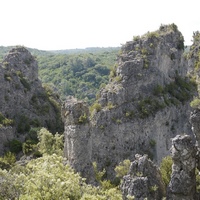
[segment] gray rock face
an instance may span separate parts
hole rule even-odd
[[[0,84],[1,88],[0,103],[0,112],[5,118],[13,120],[14,122],[8,134],[7,133],[8,130],[4,128],[6,131],[0,129],[0,138],[3,138],[0,142],[0,154],[2,154],[2,150],[4,147],[4,143],[15,138],[21,140],[23,140],[26,135],[31,127],[43,126],[48,128],[51,132],[61,131],[63,127],[61,118],[59,98],[51,92],[47,91],[43,88],[41,83],[38,77],[38,67],[37,62],[27,49],[23,47],[16,47],[11,50],[0,64]],[[2,126],[1,121],[0,122],[0,126]]]
[[[195,110],[192,112],[191,111],[190,120],[192,125],[192,129],[195,136],[197,142],[197,146],[199,146],[200,144],[200,110],[197,109]]]
[[[123,199],[126,200],[128,199],[127,196],[134,196],[134,200],[142,200],[146,198],[149,200],[158,200],[162,199],[163,196],[165,196],[165,190],[164,185],[162,181],[161,175],[159,170],[156,166],[152,161],[148,159],[147,155],[142,156],[140,155],[136,155],[136,160],[131,163],[130,171],[129,171],[128,175],[127,175],[123,177],[123,181],[121,185],[122,195],[123,193]]]
[[[90,139],[89,141],[90,135],[90,133],[89,128],[90,130],[88,115],[89,117],[89,110],[85,103],[74,98],[70,98],[63,104],[62,109],[62,114],[64,117],[65,126],[65,130],[64,155],[68,160],[73,168],[80,172],[82,176],[86,177],[87,175],[89,183],[94,181],[94,172],[93,172],[91,155],[92,143]]]
[[[172,200],[183,200],[196,199],[196,183],[195,179],[196,157],[197,150],[190,136],[186,135],[182,136],[178,135],[176,137],[172,139],[172,156],[173,162],[171,180],[169,185],[167,199]]]
[[[148,154],[150,158],[159,163],[163,157],[170,154],[171,143],[171,139],[178,134],[183,133],[192,134],[191,127],[188,119],[191,111],[189,103],[193,95],[192,93],[195,89],[186,78],[187,70],[187,64],[183,58],[183,38],[181,33],[172,25],[168,26],[162,26],[158,31],[144,35],[143,37],[127,43],[122,47],[118,62],[118,66],[112,72],[112,76],[108,85],[100,91],[100,97],[97,102],[100,109],[96,109],[90,116],[88,123],[79,125],[74,123],[70,118],[64,116],[65,128],[65,142],[71,140],[71,144],[73,144],[73,148],[66,144],[64,150],[66,155],[73,155],[74,158],[73,163],[78,162],[77,170],[80,170],[80,166],[86,166],[86,163],[91,163],[95,161],[100,170],[106,169],[108,176],[107,178],[112,179],[115,175],[114,168],[122,161],[126,159],[134,160],[134,154]],[[82,159],[78,154],[85,152],[87,159]],[[84,135],[86,141],[83,145],[83,141],[82,134]],[[73,128],[70,129],[70,122]]]

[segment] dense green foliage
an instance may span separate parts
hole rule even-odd
[[[107,83],[109,78],[110,70],[114,65],[116,61],[119,48],[117,47],[115,48],[97,48],[75,49],[69,50],[47,51],[43,51],[35,49],[28,49],[36,58],[38,62],[39,70],[39,76],[43,83],[49,84],[54,90],[60,94],[62,100],[64,100],[66,96],[71,95],[75,96],[79,99],[83,99],[90,103],[92,103],[95,99],[97,91]],[[0,47],[0,62],[8,51],[12,49],[12,47]],[[27,87],[29,87],[26,80],[21,77],[21,82]],[[10,81],[10,77],[6,75],[5,79]]]
[[[58,155],[63,155],[63,138],[64,136],[57,133],[54,135],[47,130],[48,129],[42,128],[38,133],[38,137],[39,141],[38,146],[39,153],[40,151],[43,155],[46,154],[51,155],[55,153]]]
[[[105,180],[103,182],[101,179],[104,172],[100,172],[96,171],[97,178],[101,186],[97,187],[86,184],[85,180],[68,165],[64,164],[66,161],[60,154],[63,148],[63,144],[62,135],[54,135],[50,133],[47,129],[42,128],[38,133],[39,142],[37,146],[38,150],[44,155],[39,158],[33,159],[29,161],[27,165],[23,166],[14,163],[16,158],[10,153],[0,159],[0,200],[10,199],[29,200],[60,200],[103,200],[107,199],[114,200],[121,200],[122,196],[120,190],[116,187],[111,185],[110,182]]]
[[[163,181],[166,187],[168,186],[171,178],[172,168],[172,166],[173,162],[171,157],[169,156],[163,158],[161,163],[160,165],[160,169]]]
[[[31,200],[35,199],[40,200],[44,199],[47,200],[80,200],[78,199],[85,200],[102,200],[106,199],[115,200],[121,200],[122,198],[120,191],[115,188],[105,189],[93,186],[86,184],[84,179],[77,173],[68,165],[63,164],[64,161],[62,157],[55,154],[51,155],[47,155],[37,159],[31,160],[25,167],[17,165],[8,171],[4,170],[0,170],[1,181],[0,184],[0,199],[8,199]]]
[[[125,160],[124,161],[119,163],[119,165],[115,167],[116,176],[122,179],[123,177],[123,176],[127,175],[130,169],[131,161],[127,159]]]
[[[90,103],[94,101],[96,94],[100,87],[101,87],[107,83],[111,67],[113,66],[116,60],[118,49],[108,49],[107,51],[94,53],[56,54],[41,56],[37,56],[39,67],[39,75],[43,83],[49,83],[53,88],[57,88],[60,95],[62,99],[65,99],[65,96],[69,95],[73,95],[79,99],[83,99]]]
[[[175,78],[175,81],[168,84],[163,87],[160,85],[156,85],[153,90],[151,96],[144,97],[139,99],[138,104],[138,110],[141,118],[145,118],[152,114],[156,113],[157,111],[162,109],[166,107],[167,106],[174,105],[176,106],[187,101],[191,99],[194,94],[196,90],[196,82],[191,79],[187,78],[183,78],[177,74]],[[195,100],[195,102],[191,103],[192,108],[197,106],[196,104],[199,102]]]
[[[14,124],[14,120],[6,118],[0,111],[0,127],[5,126],[12,126]]]

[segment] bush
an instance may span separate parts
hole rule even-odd
[[[153,94],[157,96],[161,95],[164,91],[163,87],[161,85],[157,85],[157,87],[156,85],[153,91]]]
[[[18,120],[17,131],[18,133],[22,133],[29,132],[30,128],[31,128],[30,125],[30,120],[27,116],[23,115],[19,115],[21,116],[18,116],[18,118],[19,122]]]
[[[173,162],[171,157],[170,156],[166,156],[168,157],[163,158],[160,165],[160,169],[162,178],[164,183],[166,187],[168,186],[171,179],[172,167]]]
[[[79,118],[78,122],[82,124],[87,122],[88,121],[87,116],[84,112],[84,115],[81,115]]]
[[[93,186],[85,184],[85,179],[81,178],[79,174],[74,172],[74,170],[68,165],[64,165],[65,160],[60,156],[54,154],[52,155],[44,155],[43,157],[31,160],[26,166],[16,166],[12,168],[9,172],[5,170],[0,170],[0,175],[1,179],[0,184],[0,199],[19,199],[23,200],[32,199],[58,200],[56,199],[85,200],[101,200],[105,199],[116,200],[121,200],[122,198],[121,191],[117,188],[110,188],[109,189],[110,185],[109,181],[103,181],[102,186],[98,187]]]
[[[54,135],[47,130],[46,128],[42,128],[38,133],[38,140],[39,138],[38,149],[40,153],[50,155],[54,154],[61,155],[63,154],[63,146],[64,146],[63,142],[63,138],[64,136],[57,133]]]
[[[140,36],[133,36],[133,41],[139,41],[140,40]]]
[[[121,180],[123,177],[123,176],[127,175],[129,171],[131,163],[130,160],[126,159],[128,160],[124,160],[124,161],[119,163],[119,165],[115,167],[116,177],[120,178]]]
[[[16,162],[16,158],[14,154],[10,152],[8,152],[2,157],[0,157],[0,167],[1,169],[5,169],[9,170],[14,164]]]
[[[9,149],[11,152],[16,154],[22,151],[22,142],[19,141],[15,139],[14,139],[10,141],[9,141],[7,145],[8,145]]]
[[[195,98],[190,104],[191,107],[195,109],[200,109],[200,99],[199,98]]]
[[[25,155],[27,155],[36,151],[37,151],[37,146],[33,140],[27,140],[26,142],[22,144],[22,150]]]
[[[6,118],[0,111],[0,125],[7,126],[13,126],[14,122],[14,120]]]
[[[100,104],[96,102],[97,103],[94,103],[90,108],[90,110],[91,114],[94,110],[97,112],[101,111],[101,108],[102,110],[101,104]]]

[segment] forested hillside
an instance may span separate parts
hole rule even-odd
[[[114,66],[118,52],[118,48],[115,49],[108,49],[104,51],[95,51],[95,53],[86,52],[69,54],[71,53],[64,54],[58,53],[50,55],[45,55],[37,56],[39,67],[39,75],[43,83],[47,83],[57,88],[60,95],[64,101],[66,95],[73,95],[79,99],[83,99],[91,103],[95,99],[97,91],[106,84],[107,84],[110,71],[110,69]]]
[[[28,49],[36,58],[38,62],[39,68],[39,76],[43,83],[51,85],[54,91],[58,92],[63,100],[64,100],[67,95],[73,95],[79,99],[83,99],[90,103],[94,101],[97,92],[101,87],[105,86],[108,82],[110,70],[115,64],[119,48],[97,48],[75,49],[69,50],[47,51],[43,51],[35,49]],[[2,60],[3,56],[13,47],[0,47],[0,60]]]

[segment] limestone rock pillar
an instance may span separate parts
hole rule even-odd
[[[172,139],[172,157],[173,161],[172,170],[171,180],[169,184],[167,198],[169,200],[195,200],[196,190],[195,172],[196,164],[196,148],[194,143],[189,135],[177,135],[176,137]]]

